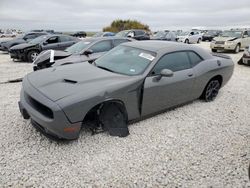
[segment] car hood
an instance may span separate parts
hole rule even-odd
[[[111,91],[110,87],[111,88],[116,88],[125,84],[134,79],[136,79],[132,76],[127,76],[114,73],[104,70],[87,63],[81,63],[65,66],[61,66],[54,68],[50,68],[28,74],[27,77],[31,85],[41,92],[44,95],[51,100],[55,102],[74,95],[91,96],[101,92]]]
[[[36,44],[27,43],[23,43],[23,44],[16,45],[10,48],[13,50],[18,50],[27,48],[35,46]]]
[[[41,52],[34,62],[34,65],[40,65],[49,61],[50,59],[51,54],[51,50],[45,50],[47,51],[43,51],[42,54]],[[55,50],[54,51],[54,60],[62,59],[63,58],[67,57],[71,55],[71,53],[65,51]]]
[[[237,39],[236,37],[215,37],[214,40],[217,41],[231,41]]]

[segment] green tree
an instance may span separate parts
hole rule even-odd
[[[123,30],[136,29],[143,29],[149,31],[150,31],[149,26],[138,21],[134,20],[125,20],[117,19],[119,20],[115,20],[110,24],[112,25],[103,28],[104,33],[105,31],[114,32],[118,32]]]

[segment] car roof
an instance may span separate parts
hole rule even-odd
[[[123,37],[112,36],[108,37],[100,37],[86,38],[81,40],[81,41],[85,41],[92,42],[105,40],[110,39],[108,40],[119,39],[123,39],[132,41],[134,40],[129,38]]]

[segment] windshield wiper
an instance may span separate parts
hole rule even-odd
[[[99,66],[95,64],[96,66],[96,67],[100,68],[104,70],[106,70],[110,72],[114,72],[114,71],[105,67],[101,66]]]

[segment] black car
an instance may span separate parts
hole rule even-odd
[[[69,47],[65,50],[64,51],[54,50],[48,50],[43,52],[37,57],[33,63],[34,65],[33,69],[34,71],[46,68],[53,66],[57,66],[69,64],[78,63],[89,61],[90,63],[94,61],[101,56],[108,52],[108,51],[122,43],[133,41],[133,39],[117,37],[102,37],[96,38],[92,38],[84,39],[77,43]]]
[[[72,34],[70,35],[74,37],[85,38],[87,35],[87,33],[83,31],[80,31],[76,32]]]
[[[127,37],[132,38],[138,40],[150,40],[150,37],[147,31],[139,29],[134,29],[130,30],[124,30],[119,32],[114,36],[121,37]]]
[[[49,33],[45,32],[29,32],[25,34],[17,37],[13,39],[6,41],[1,42],[0,45],[0,50],[3,51],[9,51],[10,48],[16,45],[26,43],[38,37],[43,35],[47,35]]]
[[[223,32],[219,30],[208,30],[207,32],[203,34],[202,39],[202,41],[207,41],[207,40],[211,42],[215,36],[216,38],[218,36]]]
[[[166,30],[164,31],[159,31],[155,33],[151,39],[152,40],[161,40],[172,41],[176,41],[177,39],[177,38],[174,32]]]
[[[65,35],[56,35],[52,34],[54,35],[49,35],[41,36],[27,43],[22,44],[14,46],[15,47],[10,48],[9,52],[12,59],[16,59],[31,62],[33,62],[40,52],[51,49],[56,50],[63,50],[79,41],[80,40],[76,38],[71,36]]]

